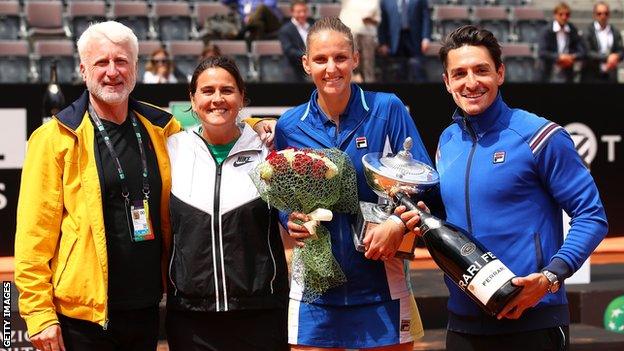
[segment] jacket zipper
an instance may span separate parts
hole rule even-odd
[[[471,166],[474,154],[476,150],[477,144],[477,137],[475,132],[468,120],[464,117],[463,121],[467,129],[472,140],[472,145],[470,153],[468,158],[465,175],[465,201],[467,221],[467,226],[468,232],[472,233],[472,225],[470,203],[470,195],[469,186]]]
[[[267,204],[267,207],[269,211],[269,224],[267,232],[267,239],[268,247],[270,255],[273,265],[273,275],[270,282],[270,286],[271,294],[274,294],[274,289],[273,285],[276,278],[276,272],[277,274],[276,267],[276,263],[273,251],[271,245],[271,236],[270,238],[272,223],[272,218],[271,209],[269,204]]]
[[[218,164],[215,158],[215,163],[216,167],[215,172],[216,172],[213,205],[213,233],[219,237],[219,241],[222,242],[221,235],[219,231],[220,213],[220,187],[222,171],[222,164]],[[215,275],[217,284],[215,287],[217,294],[217,311],[220,311],[219,307],[219,291],[218,280],[219,271],[221,271],[220,266],[222,253],[220,250],[218,245],[213,245],[213,250],[216,258]],[[225,280],[225,276],[222,276],[223,280]]]
[[[174,263],[176,248],[176,235],[173,236],[173,241],[172,256],[170,260],[169,267],[169,279],[174,289],[174,296],[178,296],[177,295],[178,290],[173,278],[172,273],[173,261]]]

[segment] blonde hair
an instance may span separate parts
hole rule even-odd
[[[83,61],[88,50],[88,44],[94,40],[104,38],[115,44],[129,44],[131,51],[130,53],[135,62],[138,60],[138,40],[132,29],[116,21],[105,21],[107,22],[92,23],[81,35],[77,42],[78,53],[81,61]]]

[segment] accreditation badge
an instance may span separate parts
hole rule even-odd
[[[147,198],[133,202],[130,211],[131,216],[132,226],[131,230],[132,236],[131,238],[133,242],[138,242],[152,240],[155,238],[152,228],[149,216],[149,207]]]

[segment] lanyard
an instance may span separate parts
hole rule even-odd
[[[89,112],[95,124],[98,131],[101,135],[116,165],[122,188],[122,195],[127,205],[129,202],[129,192],[126,181],[126,177],[117,154],[113,147],[108,134],[100,118],[92,107],[93,106],[89,105]],[[137,137],[142,166],[142,177],[144,200],[149,198],[150,191],[148,179],[148,175],[147,162],[142,142],[142,138],[138,122],[133,112],[128,113],[136,136]]]

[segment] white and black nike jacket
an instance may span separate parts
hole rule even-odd
[[[172,180],[170,207],[173,243],[168,275],[169,279],[167,299],[168,307],[177,310],[200,311],[225,311],[247,309],[285,308],[288,298],[287,266],[278,226],[277,211],[262,200],[248,173],[266,157],[268,151],[254,131],[246,124],[241,135],[222,164],[217,165],[201,136],[194,130],[184,131],[170,137],[167,144],[170,157]]]

